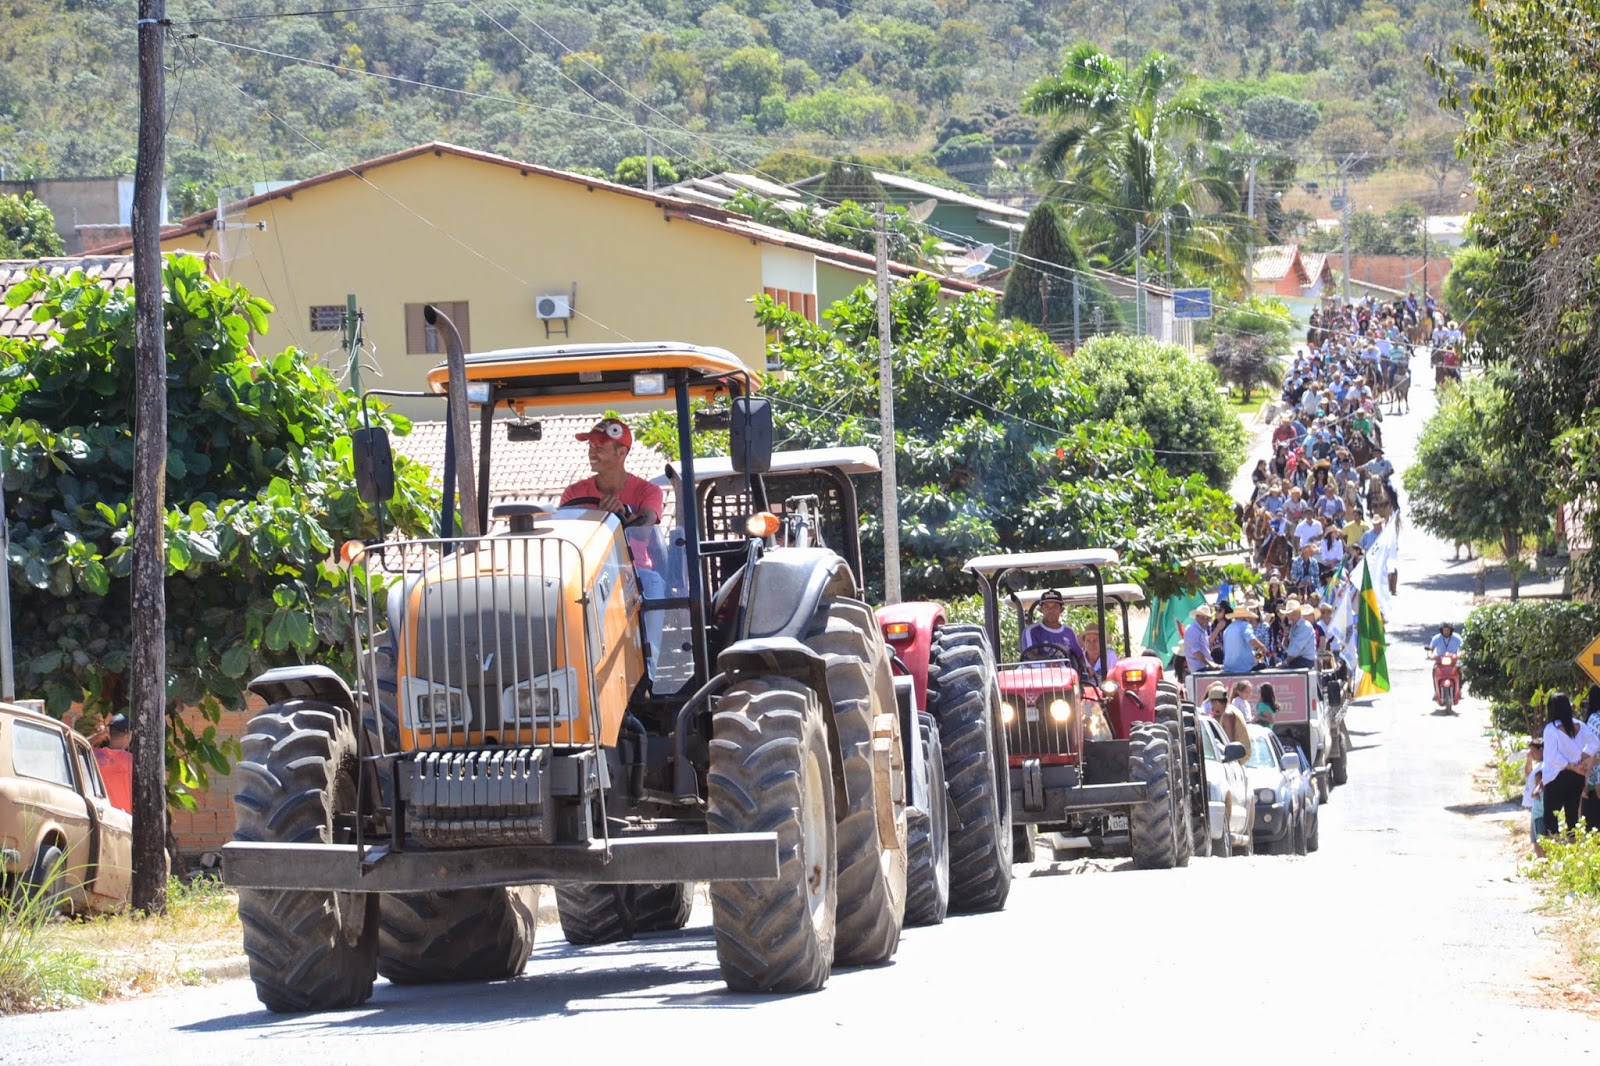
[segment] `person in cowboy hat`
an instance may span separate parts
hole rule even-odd
[[[1213,620],[1213,610],[1209,605],[1203,604],[1191,611],[1191,621],[1184,631],[1181,649],[1188,669],[1192,672],[1221,669],[1212,658],[1210,648],[1210,627]]]
[[[1299,607],[1291,624],[1284,651],[1284,666],[1289,669],[1313,669],[1316,664],[1317,645],[1316,632],[1310,620],[1319,614],[1318,609],[1308,604]]]
[[[1223,655],[1222,666],[1225,671],[1233,673],[1247,672],[1260,668],[1257,658],[1257,652],[1266,654],[1267,648],[1254,634],[1253,623],[1259,620],[1258,612],[1247,606],[1239,606],[1229,613],[1229,624],[1223,634]]]
[[[1022,650],[1026,652],[1036,647],[1061,649],[1060,658],[1070,658],[1086,676],[1094,672],[1073,628],[1063,621],[1064,597],[1058,589],[1048,589],[1039,597],[1038,606],[1040,620],[1027,627],[1022,634]]]
[[[1246,719],[1230,701],[1228,688],[1221,682],[1215,682],[1210,687],[1207,693],[1208,710],[1222,728],[1228,743],[1241,743],[1248,751],[1252,748]]]

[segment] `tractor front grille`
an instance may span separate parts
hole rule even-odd
[[[999,682],[1003,706],[1002,715],[1011,759],[1038,758],[1050,761],[1071,761],[1079,752],[1077,737],[1081,736],[1082,703],[1079,695],[1076,672],[1069,667],[1055,664],[1017,663],[999,667]]]

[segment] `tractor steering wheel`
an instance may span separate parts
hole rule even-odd
[[[1031,662],[1054,661],[1071,662],[1071,651],[1063,646],[1052,642],[1044,641],[1032,645],[1021,653],[1021,662]]]
[[[562,502],[561,507],[590,507],[594,509],[601,509],[601,499],[595,496],[578,496]],[[634,512],[632,508],[624,505],[623,513],[619,517],[624,528],[642,525],[644,517],[642,513]]]

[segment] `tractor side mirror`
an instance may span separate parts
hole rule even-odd
[[[392,449],[386,430],[380,427],[360,428],[352,433],[353,460],[359,496],[365,503],[375,504],[391,500],[395,491],[395,473]]]
[[[771,401],[764,397],[742,396],[732,400],[730,416],[730,455],[734,472],[746,474],[766,473],[771,467],[774,428]]]
[[[1242,761],[1247,757],[1247,749],[1242,743],[1234,742],[1227,743],[1223,750],[1223,759],[1224,763]]]

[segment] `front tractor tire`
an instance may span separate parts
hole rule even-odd
[[[296,700],[272,705],[249,722],[236,769],[236,841],[284,843],[353,843],[355,819],[360,815],[357,793],[357,741],[347,722],[336,708],[316,701]],[[379,903],[376,894],[249,888],[239,890],[239,912],[250,973],[259,999],[269,1010],[280,1013],[340,1009],[359,1005],[371,997],[378,957]]]
[[[1129,808],[1130,844],[1134,866],[1144,869],[1169,869],[1178,865],[1179,853],[1176,826],[1170,739],[1162,723],[1137,723],[1131,732],[1129,751],[1130,780],[1145,783],[1147,799]]]
[[[998,730],[998,687],[993,656],[980,626],[946,624],[937,631],[930,654],[927,701],[941,734],[946,784],[956,817],[949,834],[950,870],[950,910],[959,913],[998,911],[1006,905],[1012,878],[1012,834],[1008,772],[1003,733]]]
[[[940,925],[948,914],[950,890],[949,824],[947,792],[945,787],[942,746],[937,726],[930,714],[918,714],[923,765],[922,774],[927,786],[928,810],[914,809],[908,812],[907,877],[907,898],[905,912],[905,925]]]
[[[719,966],[729,989],[742,992],[807,992],[823,988],[830,974],[834,953],[838,879],[834,785],[823,709],[815,691],[788,677],[770,676],[739,681],[727,690],[714,714],[709,749],[707,830],[711,833],[777,832],[779,869],[776,880],[712,882],[710,893]]]
[[[830,601],[814,620],[804,642],[827,661],[827,682],[842,754],[849,807],[839,814],[837,831],[838,903],[834,962],[838,965],[875,965],[887,961],[896,952],[903,923],[907,888],[907,822],[904,753],[888,655],[875,617],[864,603],[841,597]]]
[[[520,975],[532,951],[537,907],[537,889],[529,885],[500,888],[386,894],[381,897],[377,971],[395,984],[504,980]]]

